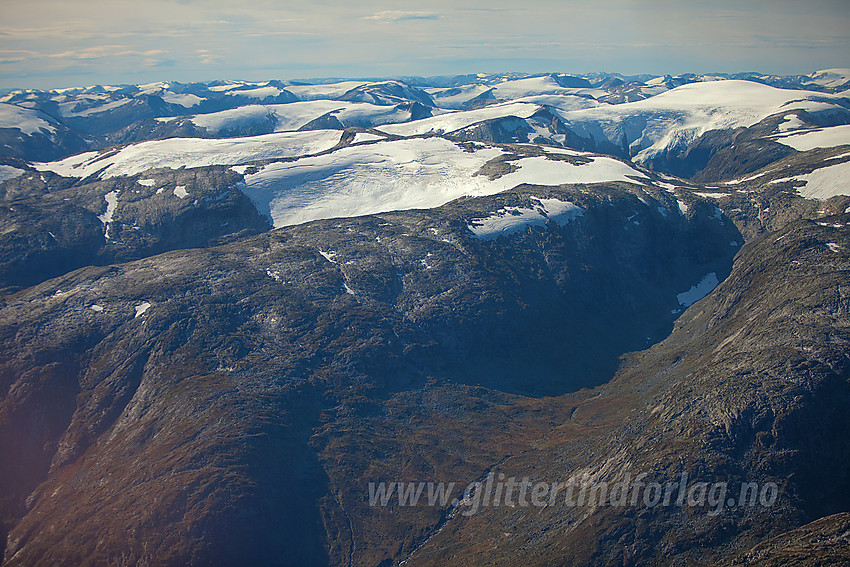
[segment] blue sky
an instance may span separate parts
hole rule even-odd
[[[183,81],[223,79],[263,80],[320,77],[366,77],[516,71],[655,73],[759,71],[780,74],[808,73],[823,68],[850,67],[850,0],[745,0],[731,1],[615,0],[435,1],[425,2],[366,0],[355,2],[320,0],[295,2],[203,0],[0,0],[0,88],[46,88],[168,80]]]

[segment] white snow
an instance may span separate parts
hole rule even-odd
[[[730,194],[722,193],[699,192],[698,192],[695,193],[695,194],[705,198],[718,199],[730,196],[728,195]]]
[[[272,163],[255,174],[246,175],[244,191],[260,210],[278,227],[324,218],[347,217],[397,210],[437,207],[462,196],[491,195],[523,184],[548,185],[618,181],[634,182],[627,175],[645,179],[641,173],[613,158],[598,156],[589,163],[580,166],[535,156],[512,161],[518,170],[491,181],[485,176],[476,174],[487,161],[505,153],[501,148],[482,145],[475,152],[468,152],[442,137],[378,142],[374,144],[342,148],[326,155],[303,158],[293,162]]]
[[[113,110],[133,101],[129,98],[121,98],[100,104],[96,104],[78,112],[74,110],[80,102],[80,97],[73,97],[70,101],[59,104],[60,111],[63,117],[86,117],[95,114]],[[98,100],[110,100],[104,96]]]
[[[796,176],[796,180],[806,181],[805,187],[798,188],[798,191],[801,196],[814,199],[825,200],[838,195],[850,195],[850,161],[821,168],[814,171],[812,173]]]
[[[0,103],[0,128],[6,128],[19,129],[24,135],[32,135],[36,133],[43,134],[42,130],[46,130],[51,133],[55,133],[55,127],[39,116],[41,113],[35,110],[23,108],[12,104]]]
[[[213,135],[217,135],[222,131],[242,128],[253,124],[266,122],[273,116],[273,112],[267,107],[258,105],[248,105],[212,113],[195,115],[187,118],[197,126],[205,129]],[[166,122],[178,120],[186,117],[170,117],[157,119],[161,121]]]
[[[336,259],[335,261],[334,258],[337,254],[335,251],[331,251],[327,252],[320,250],[319,252],[327,261],[332,263],[336,263]]]
[[[842,68],[837,68],[835,69],[831,69],[821,70],[811,74],[812,82],[819,85],[827,87],[840,87],[850,81],[850,69]]]
[[[839,252],[842,248],[842,246],[836,243],[826,243],[826,246],[833,252]]]
[[[680,200],[677,200],[678,207],[680,212],[682,215],[686,215],[689,207],[686,203]]]
[[[515,207],[504,207],[488,217],[472,219],[468,228],[478,239],[491,240],[524,230],[530,226],[545,226],[546,222],[550,219],[562,226],[579,216],[583,215],[583,210],[571,202],[561,201],[557,199],[546,199],[530,198],[534,202],[540,203],[531,208]]]
[[[117,206],[117,198],[120,191],[118,190],[114,190],[104,195],[104,198],[107,204],[107,208],[105,212],[97,217],[106,228],[105,231],[105,237],[108,241],[110,239],[109,232],[109,223],[111,223]]]
[[[194,107],[204,101],[204,99],[192,94],[185,93],[181,94],[167,91],[160,96],[164,101],[171,104],[174,104],[188,108]]]
[[[753,180],[765,175],[765,174],[769,172],[763,172],[746,178],[733,180],[722,183],[725,185],[732,185],[739,184],[744,182]]]
[[[704,276],[700,282],[692,287],[687,291],[677,295],[677,299],[680,304],[686,307],[690,306],[709,294],[719,283],[717,276],[715,272],[711,272]]]
[[[273,270],[269,269],[267,269],[266,274],[277,282],[281,281],[280,271],[278,270]]]
[[[437,105],[442,108],[451,109],[461,109],[466,102],[490,90],[490,86],[475,84],[470,85],[465,85],[453,88],[425,88],[424,91],[431,95]]]
[[[772,180],[767,184],[777,184],[792,181],[797,181],[799,180],[795,177],[788,177],[784,178],[781,178],[773,180]]]
[[[230,91],[229,94],[235,96],[242,96],[252,98],[260,99],[273,98],[279,96],[283,91],[277,87],[271,86],[265,86],[253,89],[235,90]]]
[[[286,89],[294,94],[301,100],[332,99],[343,95],[350,90],[368,83],[364,81],[345,81],[337,83],[321,85],[287,85]]]
[[[560,86],[551,76],[545,76],[541,77],[533,77],[506,81],[499,83],[493,87],[493,91],[494,97],[498,100],[513,100],[524,97],[544,95],[574,95],[578,93],[583,93],[591,91],[599,95],[608,94],[602,91],[583,88],[569,88]]]
[[[772,137],[773,140],[787,146],[789,146],[799,151],[807,151],[817,148],[838,146],[841,145],[850,145],[850,125],[838,125],[819,129],[796,132],[790,135]]]
[[[148,187],[153,187],[151,186],[155,185],[155,180],[151,179],[141,179],[136,182],[140,185]]]
[[[105,309],[101,306],[96,304],[94,304],[90,306],[90,309],[96,312],[103,312],[104,310]]]
[[[136,306],[135,307],[135,314],[134,318],[137,318],[141,316],[151,307],[151,303],[146,301]]]
[[[722,80],[687,84],[641,101],[561,113],[563,120],[579,135],[599,141],[608,141],[618,146],[625,136],[634,160],[640,163],[669,148],[685,146],[707,131],[752,126],[768,116],[784,111],[796,110],[819,111],[847,111],[838,104],[841,96],[805,91],[779,89],[750,81]]]
[[[480,109],[458,112],[452,112],[407,123],[384,126],[379,128],[380,131],[401,136],[411,136],[440,131],[447,133],[456,131],[480,122],[487,120],[512,116],[524,119],[529,117],[539,110],[539,106],[535,104],[523,103],[509,103],[488,106]]]
[[[543,76],[509,80],[505,80],[494,85],[471,84],[450,88],[429,88],[423,89],[430,94],[439,107],[451,109],[459,109],[470,100],[492,89],[493,102],[526,100],[531,102],[534,97],[539,97],[538,104],[550,104],[559,108],[562,103],[566,107],[577,105],[582,108],[600,104],[593,99],[608,94],[604,90],[589,88],[567,88],[560,86],[551,76]]]
[[[255,83],[240,81],[228,81],[223,85],[209,86],[208,89],[214,92],[224,92],[249,86],[260,87],[269,84],[266,82]]]
[[[187,197],[188,196],[188,192],[186,190],[185,186],[181,185],[177,185],[173,191],[173,194],[179,198],[183,199]]]
[[[784,117],[783,121],[778,126],[777,130],[780,132],[786,132],[804,127],[805,127],[805,123],[800,120],[796,114],[791,114]]]
[[[185,117],[157,118],[162,122],[169,122],[185,118],[215,135],[230,130],[273,121],[275,132],[294,131],[329,112],[346,127],[354,126],[365,127],[410,121],[410,111],[392,106],[381,106],[368,103],[326,100],[315,100],[266,105],[248,105],[222,111]]]
[[[354,144],[363,142],[374,141],[384,139],[384,137],[366,132],[358,132],[352,142]]]
[[[268,107],[275,115],[277,122],[276,131],[296,130],[313,120],[331,112],[334,117],[346,127],[357,126],[366,128],[381,125],[410,121],[411,112],[392,106],[384,106],[363,102],[354,102],[321,100],[297,102],[279,105],[273,105]]]
[[[0,183],[7,180],[16,178],[24,174],[26,170],[22,170],[11,166],[5,165],[0,165]]]
[[[519,98],[511,102],[520,103],[528,103],[552,107],[561,113],[574,111],[603,106],[609,107],[608,103],[601,103],[595,99],[584,96],[567,95],[538,95]]]
[[[154,168],[187,168],[214,165],[233,165],[257,160],[294,157],[316,153],[329,149],[339,141],[340,135],[339,131],[311,131],[304,132],[280,133],[251,137],[223,139],[179,138],[144,142],[126,146],[113,155],[88,152],[54,162],[32,164],[39,170],[52,171],[65,177],[86,177],[106,168],[100,175],[101,179],[124,175],[135,175]]]

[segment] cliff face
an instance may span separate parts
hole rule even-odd
[[[800,221],[751,243],[738,256],[730,275],[713,293],[684,313],[668,338],[645,351],[627,356],[616,377],[592,395],[564,397],[575,405],[568,420],[557,424],[536,444],[499,465],[505,477],[531,476],[534,482],[566,481],[571,476],[611,487],[645,473],[644,483],[678,483],[686,473],[692,482],[723,483],[729,488],[721,500],[699,506],[674,505],[645,505],[642,492],[637,506],[567,504],[561,497],[548,507],[486,507],[467,519],[461,515],[412,557],[409,564],[438,564],[449,559],[460,564],[654,564],[682,561],[714,565],[735,552],[750,559],[786,552],[807,564],[817,564],[828,546],[813,554],[781,550],[783,544],[771,544],[745,555],[746,549],[770,535],[847,508],[847,442],[834,434],[849,427],[844,409],[850,399],[847,316],[848,214],[818,222]],[[770,506],[739,504],[740,486],[750,482],[777,485],[779,498]],[[846,555],[846,546],[834,552]]]

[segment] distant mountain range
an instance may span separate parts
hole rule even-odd
[[[795,77],[757,74],[654,76],[518,74],[355,80],[177,83],[11,91],[0,98],[0,555],[3,565],[769,565],[850,563],[850,319],[850,70],[833,69]],[[689,500],[664,505],[641,499],[619,505],[552,496],[553,484],[577,478],[598,493],[639,476],[643,487],[690,482]],[[400,496],[369,502],[376,485],[415,486],[454,482],[445,500],[414,506]],[[491,487],[505,479],[528,479],[529,499],[486,506],[467,486]],[[751,485],[762,491],[747,504],[731,491]]]

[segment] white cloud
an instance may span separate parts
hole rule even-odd
[[[434,20],[439,19],[438,15],[431,12],[405,11],[394,11],[381,11],[365,18],[369,20],[375,20],[385,22],[394,22],[414,20]]]

